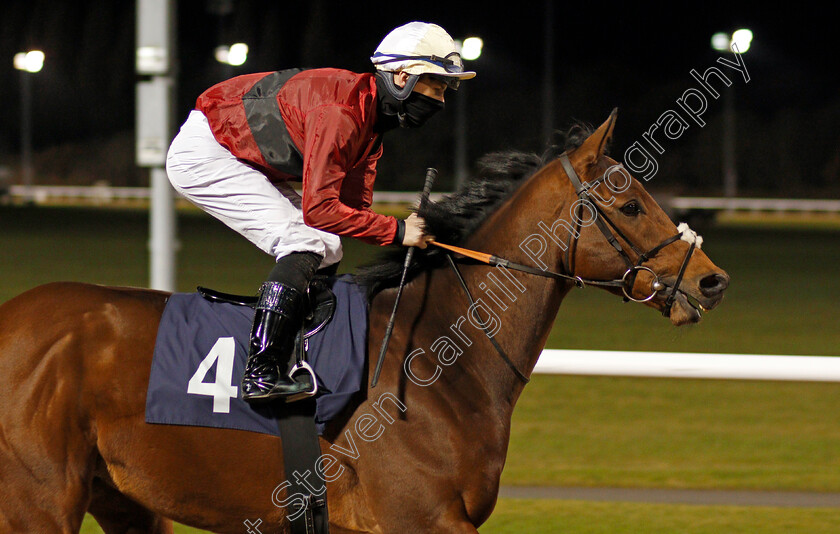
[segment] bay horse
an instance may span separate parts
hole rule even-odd
[[[564,297],[576,286],[594,284],[666,313],[674,325],[693,323],[720,302],[729,279],[668,217],[641,185],[604,153],[615,123],[615,111],[603,125],[578,137],[576,145],[547,163],[524,154],[499,156],[487,167],[489,178],[428,208],[427,223],[439,241],[493,254],[509,263],[494,267],[475,262],[451,260],[438,248],[417,252],[418,263],[404,291],[378,388],[364,388],[339,419],[330,422],[320,442],[324,462],[307,475],[312,486],[327,491],[331,533],[476,533],[494,510],[507,451],[513,409],[542,350]],[[281,440],[276,437],[236,430],[146,424],[143,416],[155,336],[168,294],[158,291],[55,282],[28,291],[0,306],[0,532],[77,532],[88,510],[106,532],[172,533],[172,520],[219,533],[288,532]],[[358,274],[380,284],[370,304],[368,356],[376,358],[396,292],[391,286],[400,262],[386,262]],[[603,227],[588,220],[594,205],[614,243],[606,239]]]

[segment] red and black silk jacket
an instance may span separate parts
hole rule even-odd
[[[376,88],[373,74],[359,74],[337,69],[291,70],[239,76],[213,86],[198,97],[195,107],[205,114],[216,140],[240,160],[260,170],[273,182],[302,180],[302,210],[305,223],[313,228],[379,245],[392,244],[397,230],[397,219],[372,212],[370,208],[377,162],[382,153],[381,137],[374,132],[377,113]]]

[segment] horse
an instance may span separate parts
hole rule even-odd
[[[363,388],[341,416],[329,423],[319,443],[324,454],[305,480],[327,496],[330,530],[333,534],[443,532],[475,534],[494,509],[508,447],[512,412],[541,352],[564,297],[576,287],[594,285],[663,312],[675,326],[694,323],[721,301],[730,278],[705,255],[689,230],[679,230],[637,180],[605,153],[616,119],[615,110],[597,130],[578,128],[560,158],[520,153],[499,154],[486,160],[486,177],[428,207],[425,217],[438,242],[487,253],[496,261],[489,265],[435,246],[418,252],[403,294],[377,389]],[[31,289],[0,306],[0,532],[77,532],[88,511],[106,532],[172,533],[172,521],[220,533],[289,532],[282,444],[278,437],[238,430],[146,424],[143,413],[156,333],[169,294],[159,291],[58,282]],[[402,258],[388,258],[358,273],[370,286],[368,357],[376,357],[395,298]]]

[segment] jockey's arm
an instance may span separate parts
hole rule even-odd
[[[312,227],[341,236],[353,237],[372,244],[381,245],[392,244],[398,229],[397,218],[378,214],[367,208],[359,209],[341,201],[342,187],[359,142],[357,123],[351,115],[337,106],[326,106],[309,114],[306,119],[306,132],[315,132],[305,138],[302,207],[304,222]],[[363,199],[361,196],[352,203],[360,207]]]

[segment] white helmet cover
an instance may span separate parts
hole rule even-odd
[[[459,81],[473,78],[477,73],[471,71],[464,71],[460,54],[453,39],[442,27],[431,23],[411,22],[393,30],[383,39],[370,59],[377,70],[387,72],[404,72],[414,75],[431,74],[451,79],[450,87],[456,88]]]

